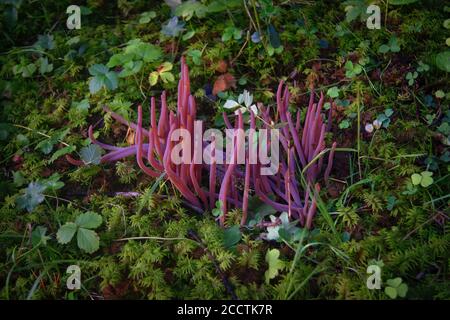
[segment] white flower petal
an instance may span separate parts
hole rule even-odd
[[[232,109],[240,105],[239,103],[233,100],[230,100],[230,99],[226,101],[223,107],[226,109]]]
[[[380,128],[382,124],[382,122],[378,120],[374,120],[373,123],[373,127],[374,125],[375,129],[380,129]]]
[[[252,105],[248,108],[256,115],[254,116],[258,115],[258,110],[257,106],[253,104],[254,105]]]
[[[243,103],[245,99],[244,94],[240,94],[238,97],[238,102],[239,104],[243,104]]]
[[[374,129],[373,125],[371,123],[367,123],[365,126],[365,131],[369,133],[372,133]]]
[[[242,107],[238,109],[234,112],[237,116],[238,115],[240,110],[241,114],[244,114],[247,110],[247,108],[246,107]]]
[[[253,101],[253,97],[250,93],[250,92],[246,90],[245,89],[243,94],[244,96],[244,103],[246,107],[250,107]]]

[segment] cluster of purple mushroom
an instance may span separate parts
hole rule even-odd
[[[190,93],[190,84],[188,68],[183,56],[181,60],[181,78],[178,85],[178,97],[176,114],[168,109],[165,91],[161,96],[161,106],[157,120],[155,97],[151,97],[150,116],[150,124],[148,130],[143,128],[142,106],[138,106],[138,124],[129,122],[119,115],[105,108],[115,120],[130,127],[135,131],[135,144],[128,147],[117,147],[99,142],[94,138],[92,125],[89,129],[89,137],[93,143],[108,151],[101,159],[102,163],[116,161],[134,155],[140,168],[149,176],[157,178],[164,174],[167,178],[183,196],[190,206],[198,211],[213,210],[219,202],[221,208],[220,223],[224,225],[227,214],[231,208],[240,208],[242,212],[241,226],[247,222],[249,196],[253,194],[278,211],[287,212],[292,219],[298,219],[301,225],[310,228],[317,208],[316,195],[319,189],[318,177],[323,168],[325,144],[325,134],[331,127],[331,107],[328,117],[328,124],[324,123],[322,112],[324,97],[322,93],[318,102],[314,104],[314,92],[312,91],[303,127],[299,110],[294,121],[288,109],[290,94],[287,86],[280,82],[277,92],[276,109],[271,113],[271,109],[260,106],[261,113],[257,116],[250,110],[249,129],[264,128],[269,130],[278,124],[279,129],[279,140],[281,144],[278,169],[275,175],[260,175],[261,162],[250,163],[249,158],[252,139],[244,146],[246,159],[245,164],[237,164],[236,154],[240,142],[236,138],[231,161],[215,161],[219,156],[212,151],[210,164],[192,162],[176,164],[172,162],[170,156],[174,146],[171,136],[174,131],[181,128],[193,133],[197,110],[195,99]],[[331,171],[336,143],[332,144],[324,174],[326,181]],[[244,117],[239,110],[235,119],[234,129],[244,129]],[[228,129],[233,128],[232,124],[224,112],[225,125]],[[78,165],[83,163],[68,157],[71,163]],[[299,177],[304,173],[304,183],[300,183]],[[196,157],[196,151],[194,147],[192,157]],[[271,144],[270,135],[266,143]],[[188,142],[194,144],[194,139]]]

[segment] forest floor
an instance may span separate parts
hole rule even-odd
[[[450,299],[450,258],[449,211],[450,199],[449,21],[450,7],[442,7],[441,1],[304,1],[233,0],[187,1],[173,10],[163,2],[156,5],[143,0],[117,1],[88,0],[81,8],[81,28],[69,30],[66,24],[69,1],[0,1],[3,16],[0,22],[0,151],[0,299],[318,299]],[[290,91],[289,109],[305,118],[311,88],[325,95],[324,116],[331,107],[332,124],[325,140],[328,149],[335,140],[338,146],[328,184],[321,177],[320,206],[309,231],[294,220],[278,227],[262,226],[284,215],[252,196],[246,225],[240,226],[242,210],[229,211],[223,228],[217,222],[217,209],[196,213],[164,176],[155,179],[142,172],[133,156],[114,163],[99,163],[100,149],[93,148],[87,132],[91,124],[97,140],[124,147],[134,144],[135,131],[113,120],[103,106],[136,123],[138,103],[148,107],[152,96],[158,97],[166,89],[169,110],[176,109],[181,56],[186,57],[193,94],[197,102],[197,116],[212,127],[224,129],[223,113],[235,114],[223,106],[247,90],[255,102],[274,107],[278,82],[284,79]],[[368,29],[366,8],[369,3],[380,5],[381,29]],[[81,268],[81,290],[70,290],[66,285],[71,264]],[[67,161],[67,154],[88,164],[78,167]],[[378,275],[381,281],[379,289],[369,286]]]

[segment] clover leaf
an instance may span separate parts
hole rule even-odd
[[[68,222],[59,228],[57,234],[57,238],[58,242],[62,244],[66,244],[70,242],[73,238],[76,232],[77,236],[77,244],[80,249],[88,253],[92,253],[99,249],[99,238],[96,232],[92,230],[100,226],[102,222],[102,217],[98,214],[94,212],[87,212],[80,215],[76,218],[75,222]]]
[[[277,276],[280,270],[284,269],[284,262],[279,259],[280,253],[281,252],[277,249],[272,249],[267,251],[265,259],[268,265],[268,268],[265,273],[265,278],[266,284],[269,284],[269,281]]]
[[[228,26],[228,27],[224,29],[224,32],[222,36],[222,41],[225,42],[226,42],[232,39],[237,40],[241,39],[242,35],[242,30],[237,28],[234,26]]]
[[[170,71],[172,70],[173,66],[170,62],[164,62],[157,70],[150,73],[149,80],[151,86],[152,86],[156,85],[159,78],[165,83],[176,81],[173,75]]]
[[[345,64],[344,66],[346,70],[346,77],[351,78],[355,77],[356,76],[362,72],[362,67],[359,63],[353,64],[354,63],[350,60],[348,60]]]
[[[386,285],[387,283],[387,287],[385,287],[385,293],[392,299],[396,299],[397,297],[398,296],[403,298],[407,295],[408,288],[407,284],[403,283],[402,284],[402,279],[399,277],[396,278],[387,280]]]
[[[415,185],[420,185],[425,188],[429,186],[434,182],[433,177],[432,179],[433,172],[428,171],[424,171],[419,174],[416,173],[411,175],[412,184]]]
[[[89,88],[91,93],[93,94],[97,92],[102,88],[105,87],[110,90],[115,90],[118,86],[118,78],[116,72],[110,71],[108,67],[102,64],[95,64],[89,68],[89,73],[93,76],[89,83]]]
[[[396,37],[391,37],[389,40],[388,44],[383,44],[378,48],[378,52],[384,54],[389,52],[390,51],[394,53],[399,52],[400,50],[400,46]]]
[[[339,97],[339,91],[340,91],[338,87],[335,86],[330,88],[327,91],[327,95],[331,98],[335,98]]]

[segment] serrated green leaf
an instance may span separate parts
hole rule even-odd
[[[175,79],[172,73],[168,72],[164,72],[160,74],[161,79],[164,83],[173,82],[175,81]]]
[[[159,77],[159,73],[156,71],[154,71],[150,73],[149,78],[150,85],[152,86],[156,85]]]
[[[150,22],[152,19],[156,17],[156,12],[152,11],[147,11],[149,12],[145,12],[140,15],[139,23],[141,24],[145,24]]]
[[[47,155],[48,154],[53,150],[53,146],[55,142],[50,139],[47,139],[40,142],[36,145],[35,150],[39,150],[43,153]]]
[[[91,144],[90,146],[84,147],[80,150],[80,156],[82,160],[86,165],[91,164],[99,164],[101,159],[102,151],[102,149],[98,146],[94,144]]]
[[[64,244],[70,242],[74,235],[77,230],[78,226],[74,223],[73,222],[69,222],[60,227],[57,233],[57,239],[59,243]]]
[[[79,227],[89,229],[94,229],[101,225],[102,221],[102,216],[94,212],[89,211],[80,215],[76,218],[75,222]]]
[[[77,234],[77,243],[79,248],[87,252],[88,253],[92,253],[99,249],[99,238],[96,232],[88,229],[83,228],[79,228]]]
[[[25,209],[29,212],[32,212],[37,205],[44,201],[45,197],[42,193],[46,190],[45,186],[38,182],[31,182],[25,190],[24,194],[18,197],[17,200],[18,207],[21,209]]]
[[[102,88],[103,84],[102,78],[98,77],[92,77],[89,83],[89,90],[91,94],[95,94],[97,92]]]
[[[331,98],[337,98],[339,95],[339,91],[340,91],[338,87],[335,86],[330,88],[327,91],[327,95]]]
[[[109,70],[105,65],[101,64],[94,64],[88,69],[89,73],[93,76],[97,76],[106,74]]]
[[[115,90],[118,86],[118,80],[117,73],[113,71],[111,71],[105,74],[104,84],[108,90]]]
[[[159,71],[161,73],[167,72],[172,70],[173,66],[172,63],[169,62],[165,62],[160,66]]]

